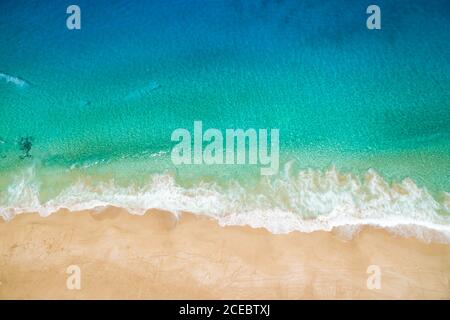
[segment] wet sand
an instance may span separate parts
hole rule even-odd
[[[282,235],[275,235],[263,229],[254,229],[243,226],[221,227],[214,220],[185,213],[178,220],[170,213],[153,210],[142,216],[131,215],[121,209],[109,208],[102,212],[90,211],[72,213],[64,210],[45,218],[35,214],[22,214],[8,222],[0,221],[0,299],[366,299],[450,299],[450,244],[428,244],[413,238],[402,238],[380,229],[365,228],[351,239],[346,239],[335,232],[293,233]],[[79,266],[81,289],[68,290],[66,283],[71,274],[65,273],[70,265]],[[366,272],[370,265],[377,265],[381,273],[380,289],[368,289],[367,280],[371,275]]]

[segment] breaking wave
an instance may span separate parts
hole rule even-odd
[[[60,192],[56,197],[44,202],[40,200],[39,184],[33,168],[28,169],[0,194],[0,215],[7,220],[18,214],[28,212],[37,212],[43,217],[64,208],[73,211],[94,209],[110,206],[123,208],[132,214],[142,215],[150,209],[162,209],[178,214],[182,212],[189,212],[214,218],[222,225],[248,225],[252,227],[263,227],[274,233],[286,233],[294,231],[309,232],[324,230],[340,229],[352,232],[360,226],[369,225],[384,228],[405,236],[414,236],[425,241],[436,241],[450,243],[450,194],[444,191],[438,201],[429,191],[418,186],[409,178],[389,184],[375,170],[368,170],[364,176],[340,173],[334,167],[324,171],[311,169],[292,174],[288,164],[282,174],[275,178],[262,177],[256,185],[249,189],[236,182],[230,182],[227,187],[221,187],[217,184],[203,182],[189,188],[182,187],[171,174],[157,174],[150,177],[144,188],[133,185],[122,187],[111,181],[107,183],[94,183],[81,180]]]

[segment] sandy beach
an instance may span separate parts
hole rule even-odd
[[[351,239],[346,239],[335,232],[295,233],[283,235],[274,235],[265,230],[239,226],[222,228],[213,220],[184,213],[178,220],[170,213],[152,210],[144,216],[131,215],[121,209],[109,208],[102,212],[76,212],[61,211],[44,219],[36,214],[22,214],[7,222],[0,222],[0,299],[264,299],[413,299],[450,299],[450,246],[442,244],[426,244],[416,239],[400,237],[379,229],[366,228]],[[367,286],[367,268],[371,265],[379,266],[381,273],[381,288],[369,290]],[[79,266],[81,289],[68,290],[66,283],[69,276],[66,269],[72,265]]]

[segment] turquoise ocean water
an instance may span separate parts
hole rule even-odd
[[[76,1],[0,0],[0,213],[6,220],[18,213],[32,211],[47,215],[62,207],[77,210],[112,205],[126,208],[132,213],[141,214],[151,208],[191,212],[213,216],[223,224],[246,224],[265,227],[274,232],[328,230],[335,226],[371,224],[424,234],[417,226],[450,233],[450,0],[375,1],[381,8],[382,30],[368,30],[366,9],[373,1],[253,0],[220,0]],[[204,128],[278,128],[280,132],[280,173],[274,176],[262,177],[258,166],[174,166],[170,159],[171,133],[178,128],[193,130],[194,120],[202,120]],[[66,25],[66,7],[76,3],[81,9],[81,30],[67,30]],[[19,142],[22,137],[32,137],[31,157],[24,157]]]

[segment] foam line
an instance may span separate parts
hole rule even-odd
[[[25,80],[15,76],[5,73],[0,72],[0,79],[4,80],[8,83],[11,83],[17,86],[18,87],[28,87],[30,83]]]
[[[369,170],[364,177],[340,173],[334,168],[325,171],[315,170],[302,171],[294,176],[286,175],[273,180],[263,178],[257,188],[258,192],[247,190],[237,183],[232,183],[226,188],[219,187],[213,183],[203,183],[190,188],[182,188],[171,175],[165,174],[153,175],[144,187],[129,186],[125,187],[116,186],[115,182],[91,184],[81,181],[62,191],[59,195],[44,203],[39,200],[39,184],[31,168],[0,194],[0,214],[5,219],[11,219],[14,215],[27,212],[37,212],[44,217],[63,208],[73,211],[86,210],[110,206],[124,208],[132,214],[142,215],[150,209],[161,209],[176,213],[189,212],[217,219],[221,225],[248,225],[256,228],[261,226],[274,233],[329,231],[336,228],[354,227],[369,225],[392,230],[403,235],[413,235],[426,241],[439,234],[440,241],[450,242],[450,194],[445,193],[440,203],[426,189],[418,187],[411,179],[389,185],[374,170]]]

